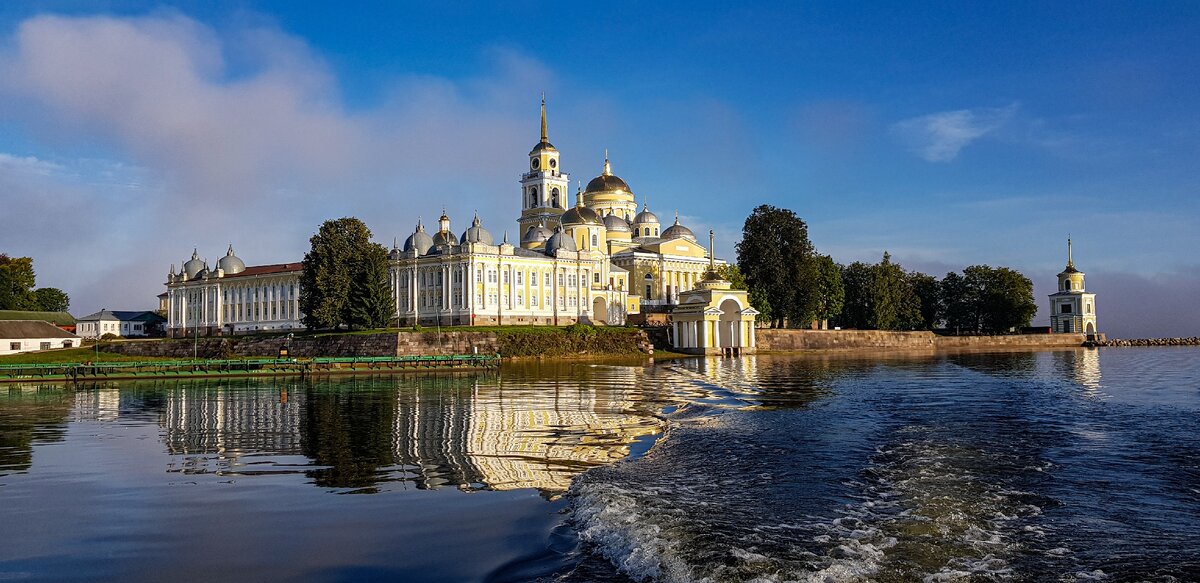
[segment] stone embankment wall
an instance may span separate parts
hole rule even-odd
[[[1086,338],[1081,334],[1044,334],[989,336],[940,336],[928,331],[826,330],[783,329],[758,329],[756,335],[756,344],[759,352],[781,352],[815,350],[872,350],[876,349],[919,350],[1061,347],[1081,346]]]
[[[1178,337],[1176,338],[1127,339],[1119,339],[1103,340],[1092,343],[1091,345],[1109,347],[1147,347],[1170,346],[1200,346],[1200,337]]]
[[[503,356],[546,357],[652,354],[653,348],[643,331],[630,329],[596,330],[590,333],[573,332],[563,328],[553,328],[532,330],[514,326],[512,331],[494,332],[452,331],[440,333],[431,331],[352,334],[297,335],[290,342],[290,355],[296,357],[406,356],[468,354],[494,354],[498,352]],[[243,336],[142,340],[102,342],[98,350],[134,356],[161,357],[185,359],[195,356],[203,358],[276,357],[289,340],[282,336],[252,336]]]

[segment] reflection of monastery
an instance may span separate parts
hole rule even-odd
[[[400,326],[423,325],[568,324],[579,322],[623,324],[628,315],[651,312],[665,314],[700,286],[707,272],[720,263],[677,218],[666,227],[644,202],[639,207],[629,183],[614,174],[606,154],[601,173],[579,189],[571,205],[569,175],[562,171],[559,152],[549,141],[543,100],[541,138],[528,155],[528,166],[520,177],[518,240],[511,241],[506,231],[499,243],[477,215],[460,236],[453,231],[450,218],[443,213],[432,233],[419,220],[413,233],[390,253],[390,277]],[[178,272],[172,265],[167,282],[168,328],[172,336],[212,335],[302,328],[298,297],[301,263],[247,266],[231,248],[212,267],[195,251]],[[702,347],[703,335],[741,338],[741,331],[687,323],[686,329],[696,328],[692,343]],[[737,311],[749,306],[743,300]]]
[[[227,382],[186,384],[164,392],[160,421],[169,454],[187,456],[184,471],[227,472],[273,471],[269,466],[247,465],[247,457],[265,453],[277,456],[306,456],[302,471],[314,471],[311,466],[329,466],[334,472],[320,475],[320,485],[351,488],[382,481],[410,480],[423,489],[451,485],[464,488],[484,486],[493,489],[535,488],[552,492],[564,491],[573,477],[587,468],[625,458],[633,439],[659,430],[654,417],[627,413],[633,406],[629,390],[583,388],[582,383],[530,390],[503,388],[496,379],[429,377],[415,387],[369,385],[348,392],[282,386],[272,390],[252,385],[235,386]],[[632,368],[628,385],[634,387]]]

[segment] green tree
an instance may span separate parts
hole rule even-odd
[[[66,293],[57,288],[39,288],[33,291],[33,302],[36,306],[37,311],[64,312],[68,311],[70,302],[69,297]]]
[[[815,315],[817,319],[821,320],[821,328],[828,328],[828,319],[835,318],[842,313],[845,297],[841,268],[836,264],[829,255],[814,257],[816,276],[816,300]]]
[[[971,295],[967,282],[963,276],[955,272],[948,272],[939,285],[944,320],[948,329],[953,329],[956,333],[967,332],[975,332],[978,325],[975,315],[974,305],[976,301]]]
[[[339,327],[347,322],[350,289],[364,263],[359,258],[366,257],[377,244],[371,243],[371,231],[358,218],[346,217],[323,222],[317,234],[310,238],[311,249],[305,255],[300,281],[300,308],[304,315],[304,325],[311,329],[326,329]]]
[[[844,298],[841,322],[842,327],[864,329],[870,327],[872,305],[871,300],[871,293],[873,277],[871,266],[862,262],[855,262],[842,268],[842,280],[844,291]]]
[[[392,298],[388,272],[387,251],[381,245],[372,244],[358,259],[355,272],[346,306],[347,310],[344,320],[350,327],[363,329],[382,328],[389,326],[395,318],[395,305]]]
[[[37,309],[32,295],[32,291],[35,284],[35,275],[32,259],[28,257],[11,257],[5,254],[0,254],[0,309],[13,310],[22,310]]]
[[[1005,333],[1017,328],[1029,326],[1032,318],[1036,312],[1036,304],[1033,297],[1033,286],[1031,280],[1015,270],[1005,267],[998,267],[990,271],[983,299],[983,305],[981,310],[983,330],[992,333]]]
[[[806,224],[791,210],[777,208],[770,205],[762,205],[754,209],[744,223],[742,240],[737,244],[738,265],[751,290],[760,290],[765,296],[770,309],[770,317],[773,327],[783,327],[785,318],[803,322],[811,317],[814,281],[803,276],[811,272],[813,247],[808,237]]]
[[[871,267],[871,284],[869,296],[870,308],[868,322],[871,328],[883,330],[910,330],[921,326],[920,302],[901,266],[892,262],[889,253],[885,252],[881,262]]]
[[[961,276],[953,272],[946,275],[940,287],[948,327],[960,332],[973,333],[1004,333],[1016,328],[1028,326],[1036,310],[1032,289],[1032,282],[1021,273],[1006,267],[993,268],[987,265],[974,265],[964,269]]]
[[[931,330],[938,327],[942,319],[942,313],[940,289],[940,284],[935,277],[919,272],[911,272],[908,276],[910,285],[920,301],[920,310],[923,329]]]

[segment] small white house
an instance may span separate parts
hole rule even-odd
[[[83,338],[99,338],[106,334],[111,334],[122,337],[143,337],[157,334],[165,319],[151,311],[114,311],[105,309],[98,312],[76,320],[76,333]]]
[[[43,350],[78,347],[82,345],[81,338],[45,321],[25,320],[0,320],[0,355],[4,355]]]

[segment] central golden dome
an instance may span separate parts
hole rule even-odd
[[[621,191],[632,194],[631,189],[625,181],[612,173],[610,164],[606,152],[604,166],[602,173],[590,181],[585,189],[585,193],[595,193]]]

